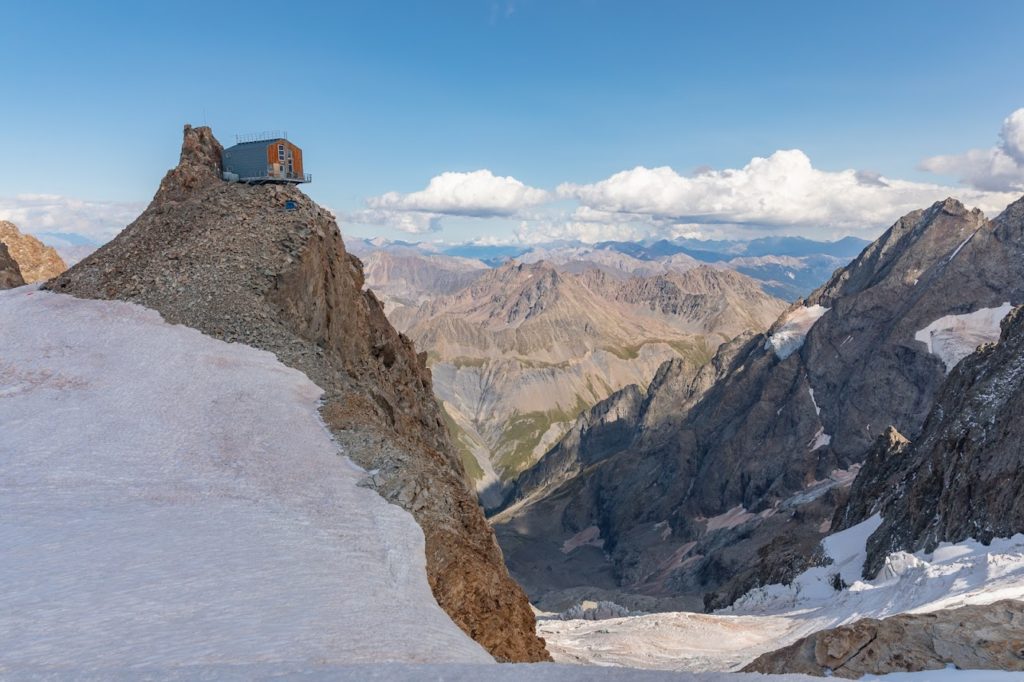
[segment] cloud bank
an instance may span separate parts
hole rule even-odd
[[[1024,191],[1024,108],[1019,108],[1004,120],[999,136],[999,141],[996,146],[984,149],[972,149],[960,154],[934,156],[924,160],[919,166],[924,170],[942,175],[955,176],[961,182],[979,190],[1002,192],[1011,191]]]
[[[34,234],[66,235],[68,244],[87,240],[95,244],[101,244],[109,240],[138,216],[145,207],[145,202],[125,202],[91,201],[50,194],[23,194],[12,197],[0,197],[0,218],[15,223],[22,231]]]
[[[640,167],[618,173],[604,180],[588,185],[564,184],[557,189],[559,196],[577,200],[583,208],[624,218],[630,216],[642,217],[666,226],[730,225],[736,228],[768,232],[792,228],[823,228],[853,232],[869,231],[888,226],[901,215],[954,194],[967,204],[999,209],[1013,199],[1012,195],[905,181],[854,170],[826,171],[814,168],[806,154],[799,150],[780,150],[765,158],[756,157],[742,168],[706,171],[694,176],[683,176],[668,167],[650,168]]]

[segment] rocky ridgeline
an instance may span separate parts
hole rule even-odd
[[[20,286],[25,284],[18,263],[12,258],[6,245],[0,242],[0,289],[5,289]]]
[[[850,624],[812,634],[785,648],[761,655],[742,671],[772,674],[796,673],[854,679],[867,675],[944,669],[952,665],[961,670],[987,670],[1024,671],[1024,602],[1006,600],[987,605],[975,605],[923,614],[903,614],[883,619],[863,619]]]
[[[10,255],[17,263],[25,283],[33,283],[47,280],[58,275],[66,270],[66,265],[55,249],[45,245],[33,236],[21,233],[15,225],[8,221],[0,220],[0,243],[5,244]]]
[[[113,240],[47,285],[53,290],[82,297],[127,300],[158,310],[168,322],[188,325],[225,341],[242,343],[273,352],[284,363],[305,373],[325,391],[322,416],[347,455],[372,473],[365,483],[412,513],[425,534],[428,577],[438,603],[462,629],[500,660],[537,661],[549,658],[534,630],[534,618],[525,596],[506,571],[499,548],[469,488],[463,466],[453,450],[433,396],[431,374],[410,340],[393,330],[374,294],[364,289],[361,261],[347,253],[334,218],[293,186],[232,184],[221,180],[221,147],[209,129],[186,126],[180,164],[165,176],[154,199],[142,215]]]
[[[822,287],[784,313],[770,330],[720,352],[714,381],[692,403],[687,381],[667,382],[647,389],[645,400],[669,406],[658,418],[641,420],[631,434],[617,434],[612,452],[602,440],[598,457],[589,456],[585,446],[570,458],[586,463],[543,492],[522,500],[498,517],[498,532],[514,574],[538,596],[546,589],[578,587],[598,575],[606,582],[590,584],[606,590],[611,579],[621,591],[666,596],[703,595],[706,608],[723,607],[755,585],[784,581],[823,558],[817,548],[838,507],[845,503],[853,476],[877,438],[892,425],[909,440],[918,439],[946,377],[947,365],[916,334],[941,318],[1024,301],[1024,251],[1022,199],[993,221],[950,198],[904,216]],[[563,560],[550,551],[591,528],[595,541],[566,555],[589,553],[592,560],[575,585],[543,580]],[[516,571],[531,566],[530,581]],[[550,451],[562,458],[570,445]]]

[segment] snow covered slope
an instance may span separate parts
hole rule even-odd
[[[541,620],[539,629],[556,661],[608,665],[622,665],[669,670],[704,671],[737,669],[761,653],[778,649],[812,633],[868,617],[881,618],[901,613],[920,613],[974,604],[988,604],[1004,599],[1024,599],[1024,534],[993,541],[988,547],[972,541],[954,544],[944,543],[931,554],[898,552],[890,555],[877,579],[866,581],[859,579],[867,553],[864,544],[882,520],[876,516],[825,539],[823,545],[833,564],[804,571],[789,586],[771,585],[750,592],[729,608],[712,615],[688,613],[661,613],[598,621]],[[836,590],[837,577],[847,588]]]
[[[0,678],[15,672],[302,661],[322,664],[372,662],[491,662],[484,650],[460,631],[434,602],[426,578],[423,534],[410,515],[356,484],[365,473],[340,455],[318,415],[319,387],[266,352],[211,339],[187,327],[166,325],[155,312],[131,304],[82,300],[21,287],[0,296]]]

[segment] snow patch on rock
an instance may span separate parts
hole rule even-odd
[[[1013,306],[1008,301],[1001,306],[993,308],[983,308],[967,314],[943,316],[917,332],[914,339],[927,345],[928,352],[939,357],[946,366],[947,374],[961,360],[975,351],[979,345],[997,341],[1000,334],[1000,322],[1009,313]]]
[[[814,451],[822,447],[829,445],[831,441],[831,436],[825,433],[823,426],[816,432],[815,436],[809,444],[810,451]]]
[[[816,304],[795,309],[788,314],[778,328],[767,340],[764,346],[765,350],[772,349],[780,359],[784,359],[803,346],[807,334],[816,322],[831,309]]]

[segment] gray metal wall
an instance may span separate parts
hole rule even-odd
[[[255,143],[249,143],[238,145],[224,150],[222,157],[224,170],[238,174],[241,178],[266,176],[268,171],[267,148],[273,141],[268,140]]]

